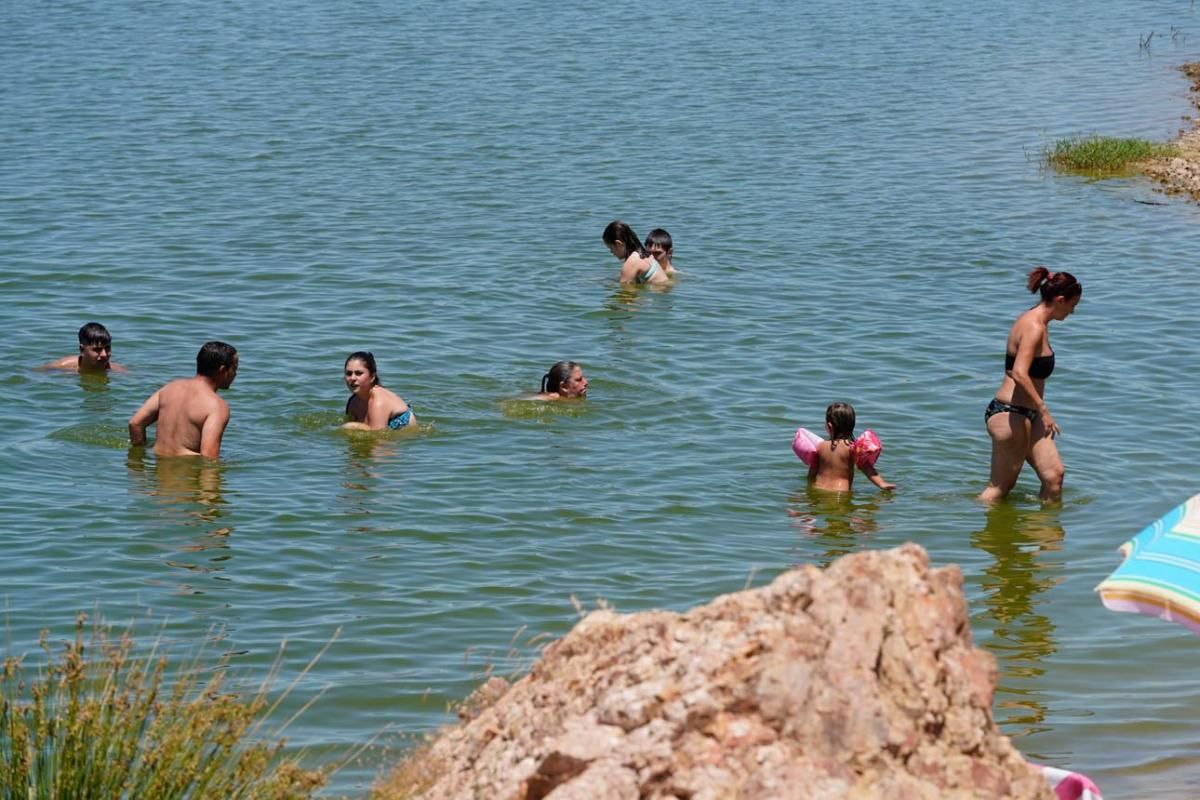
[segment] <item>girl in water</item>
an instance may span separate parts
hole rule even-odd
[[[670,280],[668,274],[648,252],[632,229],[623,222],[618,220],[610,223],[604,230],[602,238],[611,253],[623,263],[619,276],[620,283],[651,284],[665,283]]]
[[[582,399],[586,397],[588,382],[579,364],[572,361],[565,360],[555,363],[542,378],[541,392],[533,397],[539,400],[548,401],[564,399]]]
[[[882,490],[891,491],[897,486],[886,481],[870,463],[857,464],[855,456],[854,430],[857,417],[852,406],[846,403],[837,402],[828,406],[826,413],[826,430],[830,438],[826,441],[821,441],[809,467],[808,478],[813,488],[830,491],[846,492],[851,490],[856,465],[870,481]]]
[[[990,482],[979,497],[984,503],[1001,499],[1012,490],[1026,460],[1032,465],[1041,480],[1040,498],[1044,501],[1057,501],[1061,497],[1064,469],[1053,438],[1061,432],[1044,400],[1044,386],[1055,367],[1055,354],[1048,339],[1048,326],[1051,321],[1064,320],[1073,313],[1081,298],[1082,288],[1074,276],[1065,272],[1052,272],[1041,265],[1030,272],[1027,284],[1030,293],[1040,293],[1041,302],[1018,317],[1008,334],[1005,359],[1005,376],[999,389],[985,411],[985,423],[992,442]]]
[[[382,386],[378,378],[376,362],[372,352],[356,351],[347,358],[344,367],[344,379],[351,394],[346,403],[345,413],[349,420],[341,427],[352,430],[398,430],[414,423],[415,417],[410,406],[399,396]]]

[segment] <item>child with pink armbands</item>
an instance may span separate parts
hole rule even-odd
[[[886,481],[874,466],[882,447],[877,436],[870,429],[856,440],[853,435],[856,419],[854,408],[848,404],[838,402],[830,405],[826,411],[826,430],[830,438],[828,442],[803,428],[798,430],[793,442],[793,451],[809,466],[808,481],[817,489],[842,492],[851,490],[856,465],[876,487],[886,491],[894,490],[897,486]]]

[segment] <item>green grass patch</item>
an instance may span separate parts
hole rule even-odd
[[[96,625],[87,637],[82,614],[77,622],[75,639],[56,649],[42,634],[43,661],[35,668],[26,667],[24,657],[5,657],[0,668],[0,797],[34,800],[124,798],[185,799],[266,798],[309,798],[326,780],[321,772],[302,769],[296,759],[283,756],[280,735],[286,724],[263,728],[292,687],[271,701],[267,692],[278,671],[278,663],[261,686],[244,691],[229,669],[229,653],[208,657],[203,646],[180,667],[168,670],[168,660],[157,641],[149,650],[135,648],[128,633],[114,640],[109,630]]]
[[[1177,155],[1177,150],[1173,145],[1158,143],[1143,139],[1094,136],[1061,139],[1045,149],[1044,156],[1047,163],[1061,170],[1099,174],[1117,174],[1130,172],[1137,163],[1152,159],[1165,158]]]

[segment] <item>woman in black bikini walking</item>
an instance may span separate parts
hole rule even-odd
[[[1044,383],[1054,370],[1054,354],[1048,338],[1048,324],[1053,320],[1063,320],[1074,311],[1081,297],[1082,287],[1071,274],[1063,272],[1053,273],[1040,265],[1029,274],[1028,287],[1031,293],[1040,293],[1041,302],[1021,315],[1013,325],[1008,336],[1005,360],[1005,377],[996,395],[985,411],[986,426],[992,441],[991,472],[988,487],[979,495],[982,501],[991,502],[1005,497],[1014,487],[1025,460],[1031,464],[1041,480],[1040,498],[1044,501],[1057,501],[1061,496],[1064,469],[1053,438],[1061,432],[1044,401]]]

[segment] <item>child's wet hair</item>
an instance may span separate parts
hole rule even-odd
[[[826,413],[826,421],[830,427],[831,445],[835,446],[836,442],[840,440],[852,440],[856,421],[855,409],[848,403],[836,402],[828,406]]]
[[[655,228],[648,233],[645,240],[645,246],[648,250],[651,245],[658,244],[667,252],[671,252],[673,247],[671,235],[665,229],[659,228]]]
[[[78,336],[79,345],[102,345],[107,347],[111,347],[111,335],[104,325],[97,322],[88,322],[79,329]]]

